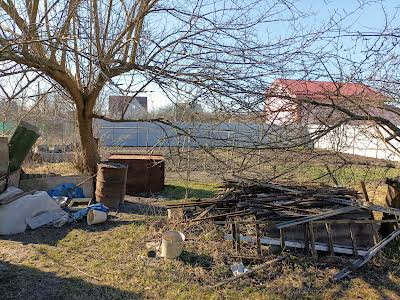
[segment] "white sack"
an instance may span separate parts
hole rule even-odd
[[[11,198],[16,195],[20,193],[23,193],[24,191],[18,188],[11,186],[5,190],[5,191],[0,194],[0,201],[7,198]]]
[[[0,206],[0,235],[7,235],[24,232],[27,226],[25,219],[29,217],[33,217],[40,212],[58,209],[61,209],[56,202],[44,191],[38,191],[32,195],[28,195],[20,198],[6,205]]]

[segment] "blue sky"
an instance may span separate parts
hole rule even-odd
[[[303,11],[312,11],[316,13],[310,21],[317,24],[327,20],[332,15],[338,15],[345,16],[346,14],[353,13],[347,20],[346,24],[350,25],[355,30],[372,30],[380,28],[385,24],[385,11],[388,18],[392,18],[396,16],[400,7],[399,1],[390,0],[386,1],[373,1],[339,0],[335,1],[307,0],[297,1],[296,6]],[[399,21],[395,19],[394,25],[398,25]]]
[[[341,0],[334,1],[322,0],[300,0],[294,2],[293,11],[298,10],[308,15],[304,18],[301,18],[296,25],[302,25],[310,31],[317,31],[332,19],[337,20],[344,18],[341,23],[341,28],[353,32],[380,32],[389,21],[388,28],[400,27],[400,21],[399,17],[400,1],[371,1]],[[257,34],[262,39],[268,35],[273,38],[279,36],[287,36],[293,28],[290,28],[290,23],[274,22],[260,25]],[[351,56],[352,60],[356,61],[364,58],[363,49],[363,45],[359,42],[355,48],[355,38],[340,38],[340,44],[343,49],[343,55]],[[154,108],[168,104],[168,100],[158,91],[157,87],[152,87],[153,93],[148,94],[150,102],[150,107]],[[265,0],[265,7],[274,1]],[[334,61],[331,67],[333,72],[335,72]],[[336,33],[329,33],[328,35],[333,35]],[[325,42],[321,40],[321,43]]]

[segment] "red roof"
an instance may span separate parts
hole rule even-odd
[[[378,100],[382,100],[386,97],[382,94],[366,85],[359,83],[343,83],[331,82],[317,81],[297,80],[281,79],[277,79],[273,84],[273,86],[279,84],[285,87],[289,93],[293,94],[297,97],[305,97],[313,99],[320,99],[318,100],[326,99],[329,97],[336,96],[353,97],[360,96],[367,97],[371,100],[373,99]]]

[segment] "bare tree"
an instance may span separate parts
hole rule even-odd
[[[203,103],[209,107],[233,111],[258,105],[262,102],[268,76],[275,76],[294,72],[295,66],[285,67],[287,61],[294,61],[309,48],[324,30],[328,30],[333,25],[328,22],[312,33],[297,24],[305,15],[290,1],[285,0],[259,1],[230,1],[210,0],[206,1],[114,0],[31,0],[27,1],[0,1],[2,12],[0,19],[0,58],[4,73],[12,62],[37,72],[63,89],[75,105],[86,169],[93,171],[99,158],[92,127],[94,118],[106,118],[102,113],[96,113],[96,103],[105,86],[111,85],[125,93],[142,92],[150,85],[156,85],[171,99],[179,93]],[[285,25],[289,29],[283,34],[275,33],[276,24]],[[257,34],[261,30],[263,38]]]

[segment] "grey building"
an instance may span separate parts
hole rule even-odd
[[[124,117],[126,119],[138,118],[142,118],[146,116],[148,111],[148,104],[147,97],[141,96],[134,97],[130,96],[109,96],[108,111],[110,117],[118,119],[122,117],[124,111],[126,110]]]

